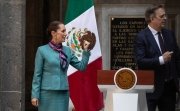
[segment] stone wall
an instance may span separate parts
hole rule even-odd
[[[0,0],[0,111],[16,111],[25,110],[20,106],[24,106],[24,90],[25,90],[24,86],[25,86],[24,82],[25,72],[24,74],[25,64],[25,49],[25,0]]]

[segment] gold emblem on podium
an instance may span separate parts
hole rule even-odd
[[[129,90],[134,88],[137,82],[137,77],[135,73],[132,69],[128,68],[122,68],[120,69],[115,73],[114,80],[115,85],[119,88],[123,90]]]

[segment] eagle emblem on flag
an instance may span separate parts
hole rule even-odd
[[[96,38],[94,33],[90,31],[86,28],[77,28],[73,27],[69,32],[68,30],[68,34],[66,38],[66,45],[70,47],[71,47],[71,49],[76,53],[74,54],[78,57],[82,57],[82,53],[84,48],[83,47],[83,43],[86,41],[90,42],[89,50],[92,50],[95,45],[96,41]]]

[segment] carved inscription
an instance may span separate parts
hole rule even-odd
[[[145,28],[147,26],[144,18],[111,18],[111,31],[110,35],[111,39],[111,68],[112,70],[116,70],[122,67],[126,67],[130,68],[135,69],[137,68],[136,64],[134,60],[134,56],[133,51],[134,40],[138,32]]]

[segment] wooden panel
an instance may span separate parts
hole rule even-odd
[[[117,70],[98,70],[97,73],[97,83],[100,85],[114,85],[114,76]],[[137,85],[153,85],[154,83],[154,72],[149,70],[135,70],[135,72],[137,76]]]

